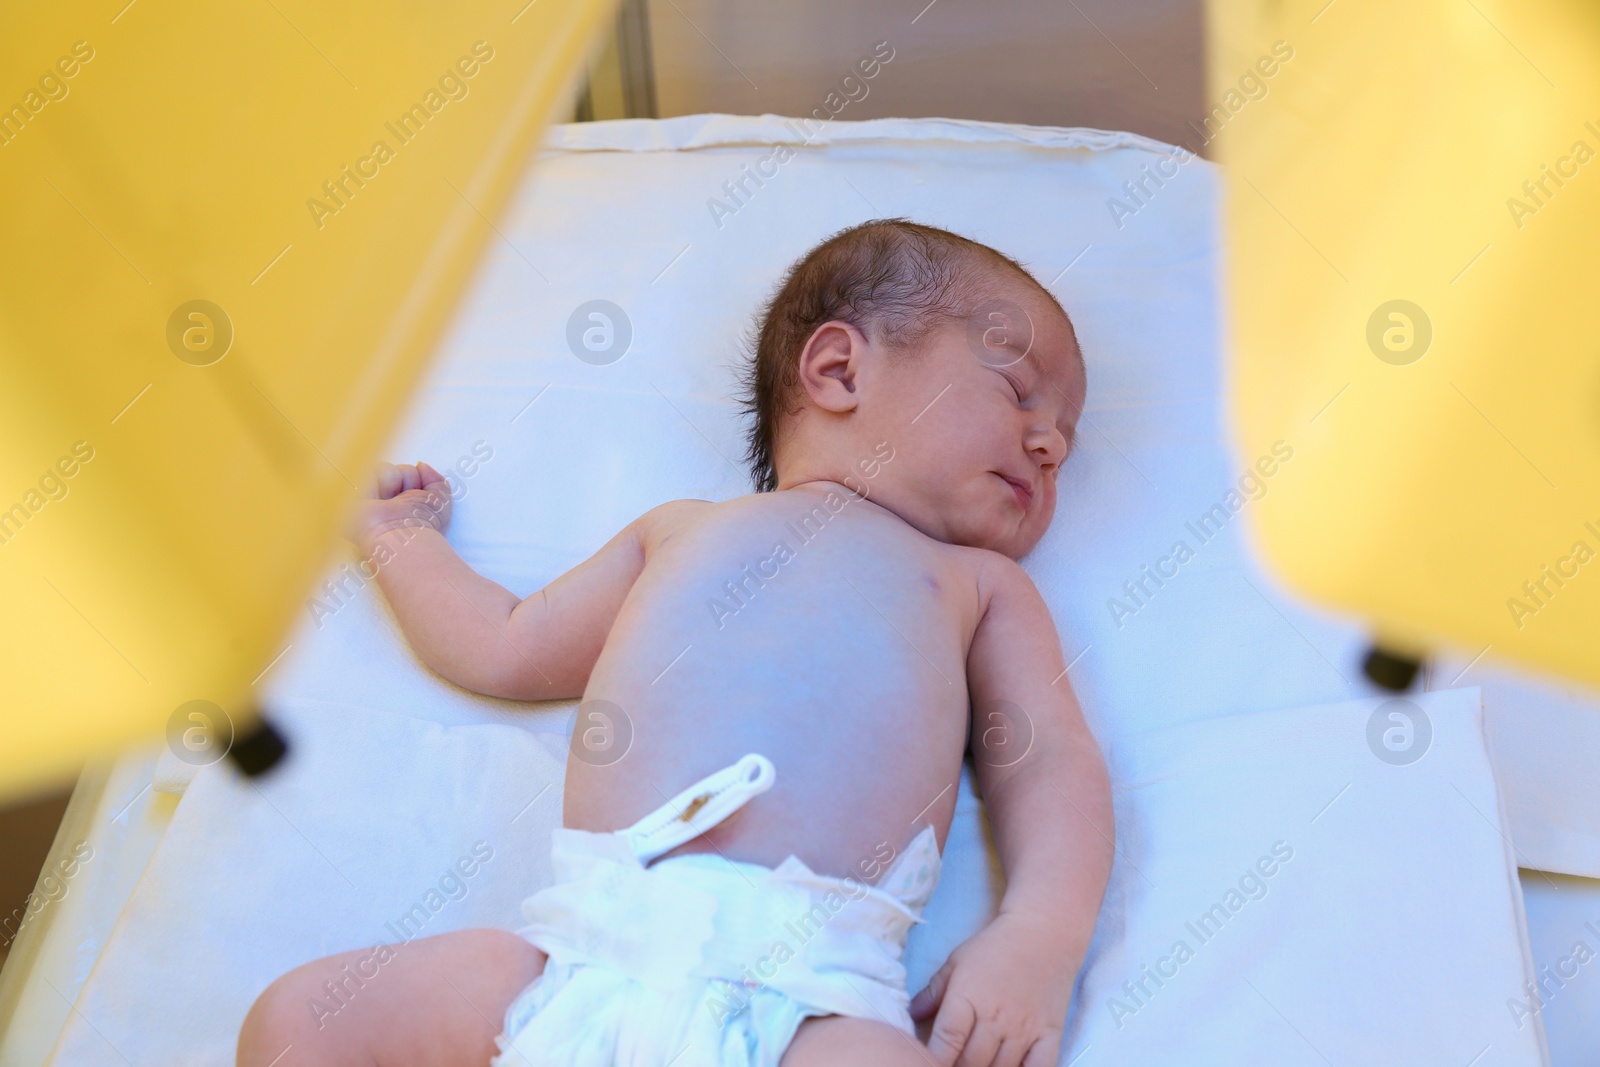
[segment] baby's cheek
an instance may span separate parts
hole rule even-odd
[[[1047,502],[1046,508],[1041,509],[1037,530],[1037,536],[1042,538],[1053,523],[1054,515],[1054,502]]]

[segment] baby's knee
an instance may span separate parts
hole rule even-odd
[[[547,957],[545,953],[518,935],[501,929],[482,928],[462,931],[455,935],[462,940],[463,954],[474,960],[480,969],[504,976],[504,980],[520,986],[532,982],[542,971]]]
[[[302,984],[298,972],[291,972],[277,979],[260,994],[250,1009],[240,1029],[236,1055],[236,1067],[269,1067],[297,1038],[302,1037],[308,1021],[305,997],[297,987]]]
[[[493,1053],[494,1020],[542,970],[546,956],[538,949],[513,933],[495,929],[474,929],[442,934],[378,950],[351,952],[310,962],[278,978],[259,995],[240,1029],[236,1067],[271,1067],[291,1044],[297,1047],[296,1057],[313,1048],[316,1056],[299,1062],[340,1063],[402,1062],[412,1060],[417,1041],[437,1039],[439,1030],[454,1034],[460,1046],[481,1041]]]

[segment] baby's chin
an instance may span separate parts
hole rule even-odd
[[[1014,524],[1001,539],[1002,544],[995,546],[995,550],[1014,559],[1018,559],[1030,552],[1043,538],[1049,527],[1048,520],[1040,524],[1037,516],[1031,515],[1021,525]]]
[[[1015,559],[1026,553],[1033,545],[1031,532],[1026,525],[1018,525],[1015,513],[995,512],[987,517],[987,521],[980,524],[961,522],[951,527],[952,543],[991,550]]]

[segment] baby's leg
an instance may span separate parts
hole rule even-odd
[[[936,1062],[926,1047],[915,1039],[885,1022],[833,1015],[805,1019],[781,1060],[780,1067],[841,1067],[845,1065],[861,1065],[865,1067],[932,1067]]]
[[[391,947],[386,963],[369,948],[312,961],[278,978],[255,1002],[240,1031],[237,1067],[485,1067],[498,1052],[494,1041],[511,1001],[543,971],[545,954],[515,935],[502,930],[476,929],[442,934]]]

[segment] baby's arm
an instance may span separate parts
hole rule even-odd
[[[413,649],[428,666],[457,685],[488,695],[523,700],[569,699],[581,695],[619,609],[645,561],[640,531],[651,512],[629,524],[595,554],[525,600],[470,569],[443,537],[450,510],[449,484],[426,464],[381,469],[378,498],[364,502],[352,534],[363,554],[378,565],[378,581]]]
[[[939,1062],[1055,1064],[1074,983],[1092,935],[1112,862],[1113,813],[1107,768],[1067,680],[1059,640],[1050,612],[1025,571],[1012,560],[995,555],[979,579],[988,603],[969,649],[967,671],[973,706],[972,746],[979,783],[1008,881],[997,918],[957,949],[912,1007],[924,1018],[939,1006],[929,1046]]]

